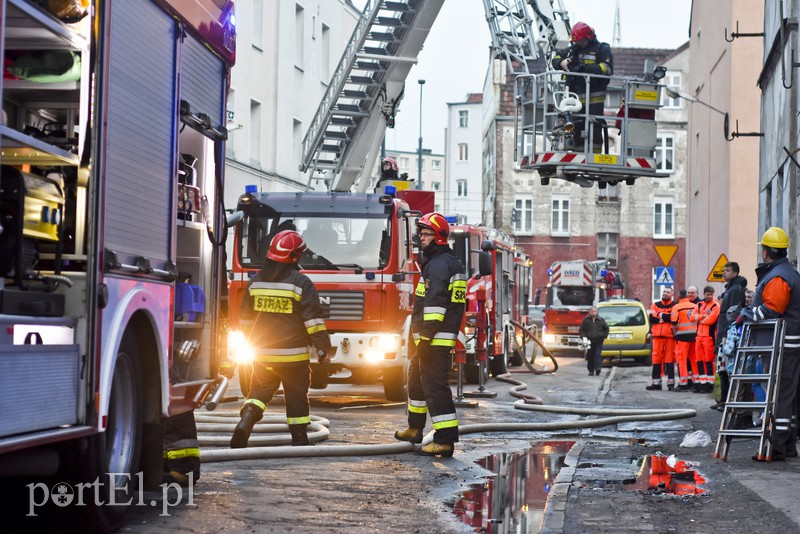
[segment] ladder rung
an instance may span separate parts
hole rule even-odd
[[[344,132],[332,130],[326,130],[323,138],[330,139],[348,140],[348,135]]]
[[[361,85],[371,85],[374,83],[374,79],[370,76],[350,76],[348,80],[351,83]]]
[[[371,61],[357,61],[356,65],[358,69],[368,71],[375,71],[384,70],[381,64],[377,62]]]
[[[395,42],[396,38],[395,34],[391,32],[382,32],[372,31],[369,35],[371,40],[375,41],[384,42]]]
[[[332,117],[330,121],[331,124],[339,126],[353,126],[357,123],[350,117],[346,116],[340,117]]]
[[[762,409],[766,407],[766,402],[754,402],[737,401],[733,402],[726,402],[725,407],[728,408],[743,408],[758,409]]]
[[[751,382],[758,381],[765,381],[770,378],[770,374],[734,374],[729,378],[732,382],[735,380]]]
[[[319,147],[321,152],[326,152],[337,153],[341,151],[343,149],[338,145],[331,145],[323,144]]]
[[[378,16],[376,20],[377,24],[382,26],[393,27],[397,27],[403,25],[403,21],[399,18],[394,17],[390,17]]]
[[[342,95],[347,98],[359,99],[363,99],[368,98],[369,95],[364,91],[360,90],[348,90],[346,89],[342,91]]]
[[[737,353],[742,353],[763,352],[767,352],[772,353],[773,347],[771,346],[746,346],[737,348]]]
[[[388,56],[389,53],[384,47],[363,46],[363,51],[368,54],[384,56]]]
[[[760,428],[753,427],[755,428],[753,430],[745,429],[725,429],[718,432],[719,435],[738,436],[743,436],[760,437],[762,434]]]
[[[335,168],[336,164],[336,162],[332,160],[319,160],[319,159],[315,161],[315,167],[318,168],[323,169],[328,169]]]
[[[407,4],[402,2],[396,2],[388,1],[383,3],[383,7],[387,10],[402,12],[410,11],[411,7]]]
[[[332,109],[332,115],[338,116],[361,117],[368,117],[369,113],[362,111],[358,110],[346,109]],[[356,108],[358,106],[352,106]]]

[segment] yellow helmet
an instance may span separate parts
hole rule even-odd
[[[781,249],[787,249],[791,245],[787,234],[782,228],[776,227],[769,227],[764,233],[758,244],[772,248]]]

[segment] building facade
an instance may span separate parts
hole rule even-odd
[[[445,213],[445,180],[446,158],[445,154],[435,154],[429,149],[422,148],[422,189],[435,191],[435,211]],[[391,150],[385,150],[385,157],[392,158],[397,162],[400,179],[406,179],[410,181],[409,188],[415,188],[419,177],[418,152]],[[372,176],[376,178],[380,175],[380,161],[384,158],[378,158]]]
[[[261,191],[305,190],[308,177],[299,171],[302,139],[324,93],[360,15],[359,10],[348,0],[308,0],[301,3],[290,0],[249,0],[237,3],[237,60],[232,72],[228,106],[228,123],[229,135],[226,158],[226,206],[234,206],[245,185],[254,184]]]
[[[693,1],[691,14],[689,76],[686,92],[697,101],[689,103],[689,158],[687,260],[687,277],[696,286],[704,283],[721,254],[740,264],[741,274],[748,278],[752,287],[755,280],[754,270],[760,259],[756,244],[762,230],[771,225],[792,225],[794,217],[781,199],[788,197],[794,202],[794,193],[788,196],[784,176],[778,169],[789,170],[789,166],[777,165],[787,158],[781,147],[797,147],[790,139],[797,134],[774,126],[769,128],[769,148],[762,147],[762,165],[759,171],[759,138],[750,136],[738,137],[728,142],[724,129],[725,113],[729,116],[730,130],[728,140],[733,131],[757,133],[763,130],[759,112],[761,96],[757,83],[761,83],[767,104],[765,109],[772,124],[787,125],[795,120],[780,105],[784,93],[779,62],[771,65],[772,78],[769,82],[758,78],[764,64],[764,44],[760,38],[738,38],[728,41],[732,32],[757,32],[761,30],[765,6],[773,15],[778,6],[787,2],[764,2],[753,0],[737,0],[727,2]],[[777,38],[777,29],[770,38]]]
[[[483,223],[483,201],[481,144],[483,95],[479,93],[467,94],[465,101],[447,104],[447,126],[445,138],[445,149],[446,157],[444,195],[444,211],[449,215],[457,216],[459,223],[478,224]]]

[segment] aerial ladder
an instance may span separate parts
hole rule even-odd
[[[308,190],[314,180],[323,179],[328,190],[338,192],[366,192],[372,183],[371,177],[386,127],[394,127],[394,119],[403,96],[405,81],[445,0],[368,1],[303,140],[300,170],[309,174]],[[520,169],[538,170],[541,175],[575,180],[584,185],[589,178],[601,182],[655,174],[655,160],[642,158],[636,166],[608,175],[615,157],[594,158],[587,154],[553,157],[552,151],[566,146],[564,129],[553,127],[564,110],[559,105],[543,102],[541,98],[568,97],[573,101],[571,94],[559,88],[559,80],[532,72],[541,48],[548,63],[557,50],[569,46],[570,22],[561,0],[482,0],[491,36],[494,57],[505,59],[507,68],[516,80],[516,98],[518,122],[516,159]],[[536,152],[538,144],[530,141],[535,138],[543,140],[551,154]],[[654,96],[651,90],[645,95],[649,104]],[[627,90],[626,96],[642,95]],[[628,124],[627,110],[622,119]]]

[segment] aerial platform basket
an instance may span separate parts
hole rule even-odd
[[[662,86],[655,80],[647,81],[626,77],[606,76],[558,71],[550,71],[539,74],[518,76],[515,83],[517,161],[521,170],[537,170],[544,186],[553,178],[560,178],[589,188],[596,182],[602,187],[624,181],[631,186],[638,178],[659,176],[655,154],[657,139],[655,112],[660,106]],[[588,113],[582,95],[591,92],[585,90],[599,79],[609,82],[606,90],[595,94],[618,94],[622,103],[615,115]],[[576,132],[582,129],[582,139],[577,139]]]

